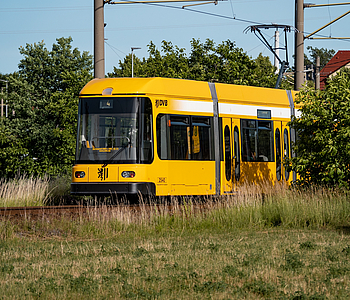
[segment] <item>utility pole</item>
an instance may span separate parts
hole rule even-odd
[[[295,37],[295,72],[294,89],[299,91],[304,81],[304,39],[350,39],[350,37],[341,37],[335,38],[331,37],[323,38],[325,37],[317,38],[312,38],[313,34],[314,35],[323,29],[344,17],[350,13],[350,11],[347,12],[310,34],[304,37],[304,8],[310,8],[330,6],[345,5],[350,5],[350,2],[339,3],[329,4],[323,4],[317,5],[308,3],[304,4],[304,0],[295,0],[295,26],[296,30]]]
[[[3,97],[1,97],[1,122],[3,118],[3,107],[4,105],[3,101]],[[1,87],[1,96],[3,93],[3,87]]]
[[[2,122],[4,114],[4,105],[5,107],[5,116],[7,119],[8,115],[8,107],[7,103],[8,93],[8,81],[6,80],[0,79],[0,81],[5,82],[6,86],[6,95],[7,93],[6,100],[6,104],[4,104],[3,95],[3,87],[1,87],[1,105],[0,103],[1,107],[1,122]]]
[[[274,57],[274,65],[276,68],[275,74],[279,74],[279,66],[280,64],[278,59],[279,55],[279,33],[278,29],[276,29],[275,34],[275,51],[276,55]]]
[[[296,30],[295,35],[295,72],[294,89],[298,91],[301,87],[304,82],[304,0],[295,0],[295,26]]]
[[[104,4],[146,4],[150,3],[181,2],[196,2],[200,1],[203,3],[192,4],[183,6],[182,9],[188,6],[208,4],[211,3],[217,5],[219,1],[225,1],[223,0],[151,0],[129,1],[120,1],[118,2],[110,0],[94,0],[94,78],[105,78],[105,66],[104,43],[104,25],[105,27],[104,18]]]
[[[316,61],[316,72],[315,85],[315,89],[318,90],[320,89],[320,56],[317,56]]]
[[[105,78],[105,69],[104,46],[104,0],[94,0],[94,78]]]
[[[131,47],[132,57],[132,68],[131,75],[133,76],[131,76],[133,79],[134,75],[134,50],[142,49],[139,47]]]

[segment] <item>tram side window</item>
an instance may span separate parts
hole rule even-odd
[[[175,160],[214,160],[213,148],[212,119],[208,117],[196,117],[176,115],[165,115],[161,114],[157,116],[156,124],[157,138],[157,149],[160,159]]]
[[[191,127],[192,135],[191,133],[192,141],[192,158],[196,160],[212,160],[214,157],[213,145],[212,140],[213,138],[211,122],[211,118],[207,117],[192,117]]]
[[[158,115],[156,121],[156,125],[157,145],[157,149],[158,155],[160,159],[166,159],[171,156],[170,155],[170,149],[168,149],[168,146],[171,142],[167,140],[170,138],[169,130],[169,126],[168,125],[170,120],[168,115]]]
[[[170,152],[171,154],[170,159],[175,160],[182,160],[191,159],[190,142],[190,128],[189,117],[179,116],[171,116],[169,126],[170,124],[170,139],[171,143]]]
[[[251,162],[269,162],[274,161],[273,144],[273,138],[272,121],[252,120],[242,120],[242,161]]]

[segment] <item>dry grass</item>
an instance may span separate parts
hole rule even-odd
[[[0,179],[0,206],[4,207],[27,206],[43,206],[47,201],[49,197],[50,192],[49,187],[49,179],[46,177],[42,178],[30,176],[31,177],[22,176],[12,180],[8,180]]]
[[[14,179],[9,180],[1,179],[0,182],[0,207],[13,207],[36,206],[43,206],[53,202],[58,203],[69,194],[70,186],[70,177],[64,177],[50,178],[47,176],[42,177],[44,178],[31,176],[29,177],[24,175]]]
[[[313,229],[326,228],[347,228],[350,224],[350,199],[347,191],[322,188],[305,190],[289,189],[281,185],[270,185],[266,184],[260,187],[249,185],[243,186],[236,195],[229,196],[196,198],[192,197],[153,199],[149,200],[140,197],[140,203],[131,209],[126,201],[119,201],[117,206],[111,207],[93,200],[89,202],[91,206],[87,215],[80,218],[80,229],[86,228],[78,235],[82,236],[90,231],[92,235],[101,237],[108,236],[107,232],[121,231],[128,232],[134,229],[162,233],[173,231],[180,231],[184,229],[192,231],[212,230],[262,229],[275,227],[290,228],[309,228]],[[102,214],[100,209],[95,208],[102,208]]]

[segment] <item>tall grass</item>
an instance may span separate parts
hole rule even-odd
[[[207,197],[203,200],[190,197],[184,197],[180,206],[178,199],[173,199],[169,202],[155,203],[152,211],[142,204],[140,206],[141,213],[136,214],[127,210],[119,213],[118,220],[124,224],[135,224],[160,230],[188,228],[194,230],[201,230],[205,228],[213,230],[228,230],[248,228],[268,228],[273,227],[296,228],[319,228],[326,227],[337,228],[350,225],[350,203],[349,192],[345,190],[333,190],[325,188],[295,189],[278,184],[273,185],[267,183],[260,186],[249,184],[242,186],[235,195],[216,197]]]
[[[139,198],[139,204],[132,210],[125,199],[120,199],[117,206],[112,208],[105,204],[103,213],[95,207],[101,207],[101,203],[96,200],[90,200],[92,205],[87,215],[81,218],[82,222],[86,224],[92,221],[95,227],[101,227],[97,231],[109,231],[108,227],[127,229],[136,226],[142,229],[161,231],[171,229],[181,230],[186,227],[192,230],[199,230],[206,228],[221,230],[227,230],[245,228],[262,228],[278,226],[288,228],[305,228],[338,227],[350,225],[350,206],[349,191],[338,189],[331,189],[319,187],[304,189],[289,188],[281,184],[274,184],[265,183],[260,185],[248,184],[242,185],[236,194],[227,196],[215,197],[210,196],[198,198],[193,197],[150,199]],[[57,178],[53,180],[48,178],[21,177],[14,180],[6,181],[0,180],[0,206],[40,206],[69,193],[69,178]]]
[[[304,189],[299,189],[293,188],[289,189],[282,185],[272,185],[266,184],[260,187],[247,185],[235,196],[230,196],[222,202],[214,203],[215,209],[210,211],[211,217],[229,227],[239,228],[250,227],[270,227],[279,226],[287,228],[318,228],[327,226],[336,227],[349,225],[350,219],[350,205],[349,192],[345,190],[336,190],[323,187]]]
[[[45,205],[48,198],[49,188],[49,181],[47,177],[42,178],[28,177],[22,176],[12,180],[1,179],[0,184],[0,206],[4,207],[27,206],[38,206]]]
[[[327,228],[331,229],[350,228],[350,201],[347,191],[322,188],[304,190],[290,189],[279,185],[258,187],[253,185],[245,185],[236,195],[228,196],[199,198],[189,197],[166,199],[159,199],[147,200],[140,197],[140,204],[130,208],[125,201],[120,201],[117,206],[102,205],[102,211],[99,202],[94,202],[97,206],[91,206],[88,211],[83,214],[70,225],[66,221],[62,230],[81,237],[92,237],[103,238],[121,234],[141,235],[147,234],[191,234],[195,232],[223,232],[245,229],[259,230],[276,227],[281,228],[295,228],[299,229],[308,228],[314,229]]]
[[[3,207],[34,206],[43,206],[47,204],[53,198],[63,194],[66,189],[65,182],[65,178],[59,178],[54,180],[50,180],[48,176],[42,177],[44,178],[29,176],[31,177],[22,176],[17,178],[9,180],[1,179],[0,182],[0,206]]]

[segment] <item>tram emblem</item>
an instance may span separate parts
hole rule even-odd
[[[168,101],[166,100],[156,99],[155,104],[156,108],[158,108],[160,106],[168,106]]]
[[[108,177],[108,168],[98,168],[98,179],[101,179],[101,181],[106,180]]]

